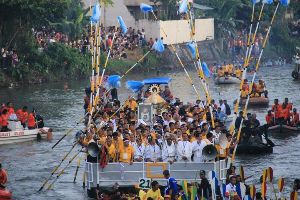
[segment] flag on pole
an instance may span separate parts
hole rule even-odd
[[[121,16],[119,16],[117,17],[118,21],[119,24],[123,34],[126,34],[128,29],[127,28],[127,27]]]
[[[188,190],[187,181],[186,180],[182,180],[181,185],[183,190],[185,194],[188,194]]]
[[[281,4],[284,6],[288,6],[290,2],[290,0],[280,0]]]
[[[194,42],[190,42],[188,43],[187,44],[188,50],[189,50],[191,54],[193,59],[197,58],[196,57],[196,50],[195,43]]]
[[[93,23],[98,23],[100,19],[101,14],[100,5],[98,2],[94,7],[93,10],[92,17],[91,15],[90,21]]]
[[[278,183],[278,188],[279,192],[282,192],[284,185],[284,179],[283,178],[279,178]]]
[[[165,49],[163,42],[160,38],[159,40],[158,40],[153,44],[152,49],[156,50],[157,52],[162,53]]]
[[[143,3],[141,3],[140,6],[141,11],[145,13],[150,12],[152,12],[153,11],[153,7],[147,4]]]
[[[188,9],[188,4],[187,6],[188,2],[187,0],[182,0],[179,6],[179,13],[186,13]]]
[[[206,63],[204,61],[202,64],[202,68],[203,72],[206,77],[210,77],[210,71]]]

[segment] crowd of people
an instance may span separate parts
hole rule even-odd
[[[242,73],[242,66],[239,64],[233,63],[235,64],[231,63],[226,64],[226,62],[224,62],[223,65],[219,65],[215,64],[213,65],[211,71],[212,69],[213,73],[217,74],[217,77],[228,77],[232,76],[241,79]]]
[[[9,50],[4,47],[2,48],[1,49],[1,55],[0,60],[1,68],[6,70],[7,69],[11,68],[12,67],[16,67],[20,61],[19,60],[18,54],[16,50]]]
[[[263,94],[265,98],[268,98],[268,91],[266,89],[265,83],[264,81],[260,79],[258,82],[254,82],[252,86],[252,92],[251,90],[250,98],[255,97],[261,97]],[[248,94],[249,94],[250,88],[249,84],[247,79],[245,79],[243,83],[241,93],[241,97],[242,99],[246,99]]]
[[[97,125],[92,128],[94,134],[87,137],[85,143],[92,139],[105,146],[107,153],[105,160],[112,162],[124,162],[128,163],[145,161],[152,162],[164,161],[172,163],[176,161],[185,162],[202,162],[207,159],[202,156],[202,151],[205,146],[214,144],[214,136],[223,133],[227,135],[228,141],[232,141],[232,135],[227,132],[223,123],[227,116],[231,114],[230,107],[225,100],[220,100],[218,105],[213,101],[215,123],[216,127],[212,133],[210,124],[211,118],[209,110],[202,101],[198,100],[193,104],[183,105],[179,98],[172,99],[172,95],[168,87],[159,94],[165,101],[165,106],[159,110],[155,117],[153,127],[138,118],[137,113],[138,103],[149,97],[149,91],[145,91],[144,95],[139,95],[139,99],[130,98],[124,105],[124,109],[118,111],[121,106],[118,100],[101,105],[102,109],[97,114],[94,119]],[[217,146],[219,150],[219,159],[225,159],[229,153],[229,148],[223,149]],[[85,103],[90,102],[85,99]],[[85,104],[85,108],[90,107]],[[102,122],[100,126],[98,122]]]
[[[268,113],[265,118],[267,123],[269,126],[273,126],[279,124],[283,124],[295,127],[300,126],[299,115],[299,114],[296,108],[293,108],[293,104],[289,102],[288,98],[285,98],[282,104],[280,104],[278,99],[275,99],[271,110],[268,110]]]
[[[300,35],[300,20],[298,19],[299,20],[291,21],[288,25],[291,31],[291,36],[295,37],[299,37]]]
[[[37,127],[42,128],[43,126],[43,120],[40,115],[36,114],[35,110],[33,108],[32,112],[28,112],[28,110],[27,106],[25,106],[15,111],[15,110],[12,103],[8,102],[7,104],[2,104],[1,108],[0,109],[0,120],[1,132],[7,132],[12,130],[9,127],[10,120],[11,121],[19,121],[25,130],[26,126],[29,130],[32,129],[36,129]]]

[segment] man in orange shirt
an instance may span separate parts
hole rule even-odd
[[[285,103],[287,108],[291,111],[292,111],[293,104],[289,102],[289,99],[287,98],[285,98],[284,103]]]
[[[274,101],[274,105],[272,105],[272,112],[274,112],[275,118],[276,121],[274,123],[276,124],[278,119],[279,119],[281,111],[281,105],[279,103],[278,99],[275,99]]]
[[[7,109],[4,109],[0,117],[1,132],[6,132],[11,130],[8,128],[8,124],[9,124],[8,122],[9,114]]]
[[[269,110],[268,113],[265,118],[268,125],[269,126],[273,126],[274,124],[274,114],[272,114],[272,110]]]
[[[284,103],[283,102],[280,114],[280,119],[284,121],[283,122],[284,124],[288,124],[290,120],[290,111],[286,104]]]
[[[22,107],[24,108],[18,110],[17,113],[16,113],[19,120],[24,128],[26,127],[26,122],[28,119],[28,117],[27,106]]]
[[[7,179],[7,174],[6,169],[5,171],[2,167],[2,165],[0,162],[0,188],[5,188],[5,184],[7,183],[8,177]]]
[[[14,111],[13,104],[10,102],[8,102],[7,105],[8,112],[8,116],[11,116],[9,115],[16,113]]]
[[[299,126],[300,124],[299,113],[298,113],[296,108],[294,108],[292,113],[291,116],[292,117],[291,120],[291,125],[294,126]]]
[[[35,129],[36,127],[35,112],[34,110],[29,114],[28,119],[28,125],[27,123],[28,129]]]

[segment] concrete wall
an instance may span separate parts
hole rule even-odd
[[[161,37],[164,37],[164,43],[167,44],[172,44],[185,43],[190,41],[191,40],[190,29],[189,24],[187,20],[173,20],[171,21],[161,21],[160,24],[160,33]],[[214,21],[213,17],[208,19],[196,19],[195,22],[195,35],[194,37],[196,41],[213,40],[214,38]],[[164,35],[163,30],[164,30],[167,36],[166,38]]]

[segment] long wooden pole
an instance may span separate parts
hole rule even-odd
[[[248,95],[247,93],[247,98],[245,106],[243,112],[244,114],[244,116],[247,111],[247,109],[251,93],[252,93],[253,86],[256,75],[259,68],[262,55],[264,51],[265,45],[266,47],[267,40],[268,40],[271,28],[275,19],[276,14],[278,10],[280,3],[278,2],[273,15],[264,40],[262,48],[260,52],[258,60],[256,63],[255,69],[255,73],[253,75],[249,90]],[[237,137],[237,142],[234,149],[232,156],[232,162],[234,161],[235,157],[236,150],[240,139],[240,137],[242,126],[244,119],[245,118],[242,118],[238,132]]]
[[[198,99],[200,100],[201,99],[200,95],[195,86],[192,79],[191,78],[185,67],[176,50],[176,49],[173,44],[170,44],[172,49],[175,54],[177,59],[178,59],[180,65],[183,69],[190,83],[196,94]],[[158,21],[158,19],[153,10],[151,11],[156,21]],[[161,26],[161,29],[165,37],[167,38],[167,35],[164,29]]]

